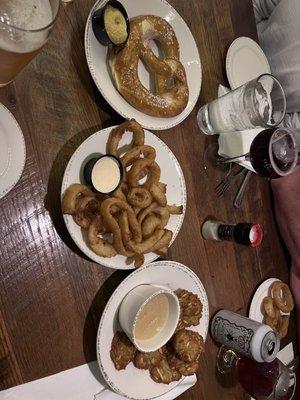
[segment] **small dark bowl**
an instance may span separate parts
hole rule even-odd
[[[102,45],[107,46],[111,44],[118,46],[124,46],[128,39],[130,31],[130,27],[128,15],[124,7],[119,1],[115,0],[109,0],[103,7],[95,11],[92,16],[92,27],[94,34],[96,38]],[[107,33],[104,21],[104,13],[105,9],[108,5],[112,6],[120,11],[124,17],[126,21],[127,31],[127,36],[126,40],[122,43],[118,45],[111,41]]]
[[[124,172],[123,166],[120,160],[120,159],[113,155],[109,154],[106,154],[101,156],[90,159],[85,165],[83,171],[83,175],[86,185],[95,192],[99,194],[104,194],[108,195],[114,192],[121,184],[123,180]],[[92,180],[92,173],[94,166],[99,159],[103,158],[104,157],[109,157],[114,159],[118,165],[119,166],[120,174],[120,179],[119,183],[112,191],[107,193],[103,192],[101,192],[94,187]]]

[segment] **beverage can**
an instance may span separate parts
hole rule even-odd
[[[269,326],[232,312],[227,310],[220,310],[213,318],[211,325],[211,333],[214,340],[234,350],[238,353],[246,356],[260,362],[270,362],[274,360],[279,350],[280,343],[277,335]]]

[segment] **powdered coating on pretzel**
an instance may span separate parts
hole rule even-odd
[[[108,54],[108,61],[110,69],[115,85],[124,98],[135,108],[149,115],[160,117],[172,117],[181,113],[185,108],[188,102],[188,98],[189,94],[185,70],[179,59],[179,45],[174,31],[170,24],[165,20],[157,16],[151,15],[146,15],[135,18],[130,21],[130,36],[125,46],[121,50],[116,47],[112,47]],[[148,67],[155,75],[158,86],[156,90],[157,93],[153,93],[146,89],[139,80],[138,71],[138,65],[140,58],[145,62]],[[148,46],[148,40],[155,40],[159,45],[164,55],[164,59],[157,58]],[[171,78],[172,83],[168,84],[167,78]]]

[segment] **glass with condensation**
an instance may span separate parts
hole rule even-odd
[[[60,3],[60,0],[0,0],[0,87],[12,82],[17,75],[39,52],[48,39],[57,17]]]

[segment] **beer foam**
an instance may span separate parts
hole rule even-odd
[[[53,14],[51,5],[49,0],[1,0],[0,5],[0,47],[4,50],[21,53],[25,53],[33,51],[43,46],[48,36],[48,30],[37,32],[24,32],[13,28],[13,26],[23,29],[30,30],[34,30],[41,29],[49,25],[53,20]]]

